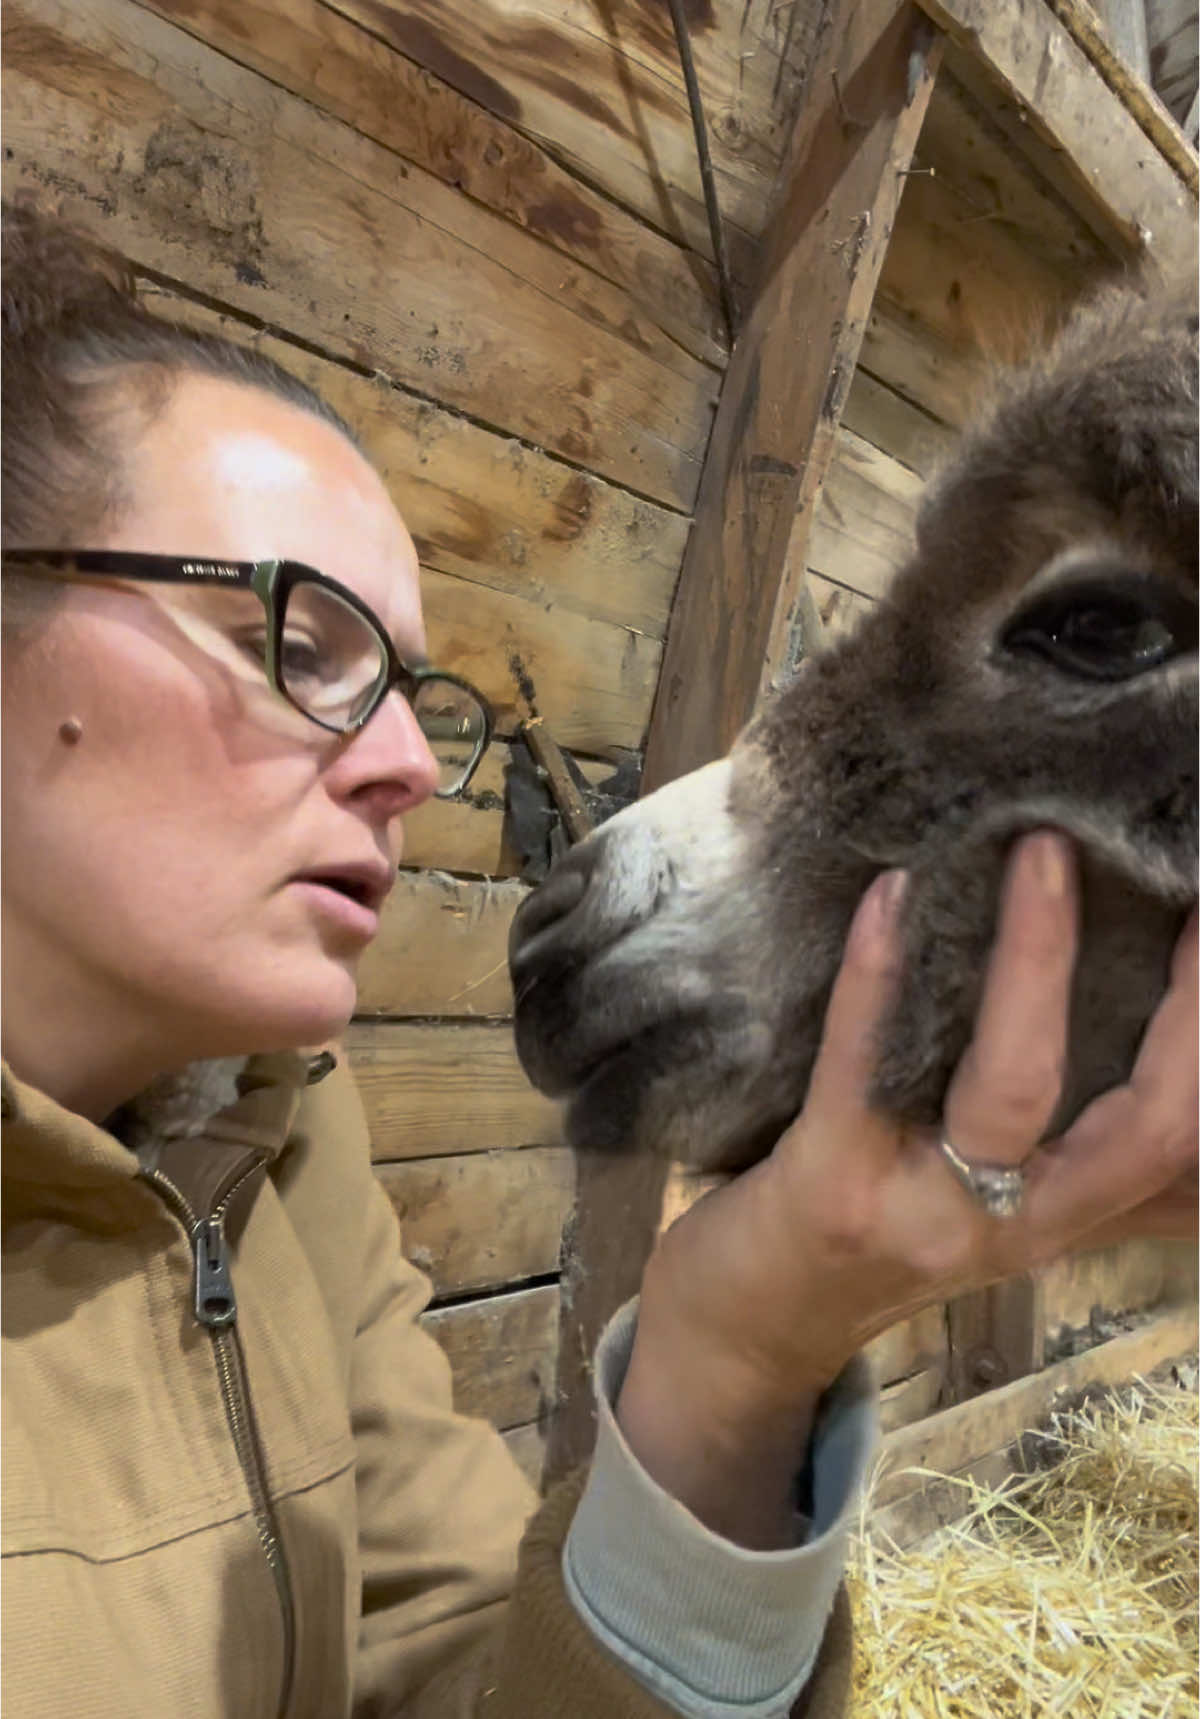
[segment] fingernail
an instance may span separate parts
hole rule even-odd
[[[909,876],[905,871],[897,869],[881,873],[871,884],[864,905],[863,928],[870,941],[887,938],[891,933],[906,891]]]
[[[1044,832],[1033,837],[1031,842],[1034,873],[1040,886],[1047,895],[1057,897],[1066,893],[1068,882],[1068,850],[1064,838],[1054,832]]]

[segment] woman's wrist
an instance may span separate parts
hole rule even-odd
[[[686,1331],[644,1291],[632,1354],[616,1405],[616,1419],[629,1448],[648,1475],[710,1530],[739,1545],[756,1550],[776,1550],[796,1544],[796,1479],[804,1464],[819,1398],[826,1382],[799,1382],[784,1390],[759,1378],[754,1369],[697,1334]]]

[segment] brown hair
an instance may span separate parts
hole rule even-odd
[[[165,406],[175,381],[190,372],[261,389],[320,418],[355,441],[345,422],[317,393],[265,355],[216,335],[183,326],[152,313],[137,298],[133,268],[61,223],[24,205],[3,212],[2,367],[3,434],[0,438],[0,502],[4,544],[44,547],[84,546],[88,532],[123,505],[125,448]]]

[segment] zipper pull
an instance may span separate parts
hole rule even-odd
[[[198,1221],[192,1233],[195,1262],[194,1310],[197,1322],[209,1328],[223,1328],[235,1323],[237,1311],[236,1300],[229,1265],[229,1252],[220,1215]]]

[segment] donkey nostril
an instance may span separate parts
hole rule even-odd
[[[520,950],[538,934],[569,914],[579,903],[586,892],[591,870],[591,854],[577,849],[552,869],[548,877],[525,901],[514,918],[510,940],[510,960],[515,960]]]

